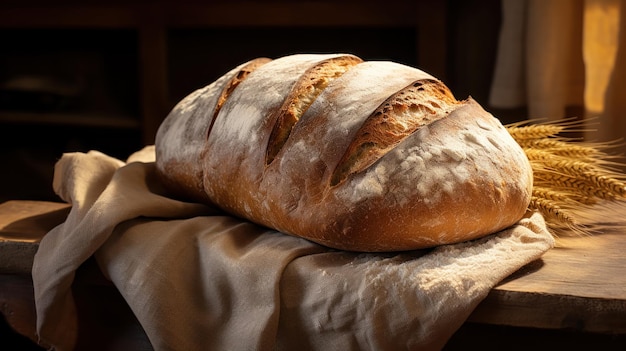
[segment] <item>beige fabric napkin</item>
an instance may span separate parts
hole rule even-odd
[[[308,350],[405,349],[440,349],[480,302],[497,283],[524,265],[538,258],[554,244],[552,236],[546,231],[542,217],[536,214],[512,228],[476,241],[411,252],[380,254],[362,254],[334,250],[224,215],[206,206],[182,202],[169,197],[154,175],[154,149],[149,147],[134,155],[125,163],[98,152],[65,154],[55,168],[54,190],[73,206],[67,220],[44,237],[35,258],[33,274],[39,335],[43,343],[55,346],[57,350],[71,350],[75,343],[76,312],[70,289],[75,271],[87,258],[94,255],[103,272],[118,288],[141,323],[156,350],[253,350],[290,349]]]

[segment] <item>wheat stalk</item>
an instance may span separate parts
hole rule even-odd
[[[551,187],[552,184],[539,182],[541,183],[535,183],[532,190],[532,196],[549,200],[564,204],[568,204],[575,207],[577,204],[592,205],[598,202],[594,196],[588,196],[578,193],[570,191],[566,188]]]
[[[532,120],[506,126],[507,130],[528,156],[533,172],[533,189],[529,210],[541,212],[554,233],[566,229],[581,233],[588,233],[588,228],[575,219],[581,210],[592,206],[603,200],[614,201],[626,198],[626,189],[625,176],[618,170],[621,164],[610,161],[616,157],[607,152],[614,143],[591,143],[565,138],[561,134],[567,132],[580,131],[584,121],[565,121],[557,123],[532,124]]]
[[[543,125],[532,125],[516,127],[509,127],[508,130],[513,137],[516,141],[533,140],[540,139],[555,135],[563,131],[566,127],[557,125],[541,124]]]
[[[555,220],[569,227],[575,227],[577,226],[576,222],[571,214],[566,210],[559,205],[559,201],[556,201],[534,196],[531,197],[530,207],[535,209],[541,211],[547,221]]]
[[[517,141],[524,149],[533,150],[546,150],[552,154],[567,157],[572,157],[580,159],[591,159],[600,153],[596,147],[578,145],[564,140],[550,139],[524,139]]]

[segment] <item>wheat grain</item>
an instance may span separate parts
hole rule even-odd
[[[562,156],[555,155],[549,152],[549,151],[537,149],[529,148],[531,149],[524,149],[525,152],[527,157],[531,162],[534,161],[543,161],[552,159],[555,157],[560,157]]]
[[[532,190],[532,196],[558,202],[565,202],[570,201],[570,195],[565,192],[561,192],[548,188],[538,186],[534,186]]]
[[[595,196],[582,195],[573,191],[567,187],[562,188],[554,187],[553,184],[547,184],[538,181],[532,190],[532,195],[541,198],[553,201],[557,203],[570,206],[587,205],[595,205],[598,201]]]
[[[508,131],[516,141],[538,139],[546,138],[551,136],[555,136],[564,130],[566,128],[564,126],[548,124],[541,125],[531,125],[523,126],[507,127]]]
[[[551,221],[555,220],[562,223],[572,226],[576,226],[576,222],[568,211],[564,209],[555,202],[550,200],[539,197],[533,196],[530,201],[529,208],[540,211],[546,218],[547,221]]]
[[[575,159],[560,157],[552,157],[543,160],[544,167],[552,169],[559,171],[567,172],[569,174],[576,174],[593,171],[594,172],[600,172],[600,168],[595,167],[590,164],[583,161],[579,161]]]
[[[571,177],[571,182],[575,179],[584,181],[589,185],[606,191],[616,196],[621,197],[626,196],[626,184],[617,178],[619,175],[594,165],[585,162],[555,157],[542,160],[541,168],[537,167],[537,173],[545,172],[548,173],[552,171],[557,174],[570,177],[562,177],[562,179],[567,179]],[[553,176],[548,179],[555,179],[556,176]]]
[[[594,197],[586,196],[581,195],[566,188],[561,189],[553,187],[544,187],[540,185],[534,185],[532,191],[532,196],[534,196],[557,202],[558,203],[570,206],[585,205],[592,205],[598,202]]]
[[[571,191],[583,196],[607,200],[615,200],[618,194],[609,189],[600,186],[592,180],[588,179],[581,179],[578,177],[565,174],[547,171],[536,171],[535,173],[534,181],[536,185],[550,188],[556,191]]]
[[[520,140],[518,143],[525,149],[537,149],[545,151],[558,156],[589,160],[600,155],[602,153],[595,147],[571,143],[564,140],[548,139],[531,139],[529,140]]]
[[[593,171],[583,172],[583,176],[595,186],[602,189],[608,191],[613,194],[617,197],[622,197],[626,196],[626,185],[619,180],[609,176]]]

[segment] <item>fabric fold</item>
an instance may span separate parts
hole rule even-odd
[[[98,152],[65,154],[56,164],[53,184],[55,192],[65,201],[73,205],[65,222],[55,228],[42,239],[34,260],[32,273],[37,316],[37,327],[42,344],[54,344],[58,350],[72,350],[76,339],[76,313],[71,290],[71,286],[77,268],[95,253],[98,248],[106,241],[118,224],[130,219],[142,216],[151,217],[175,218],[179,216],[195,216],[215,212],[203,205],[185,203],[168,198],[150,191],[148,181],[154,181],[154,164],[133,162],[124,166],[123,162]]]
[[[137,317],[156,350],[297,349],[307,350],[346,349],[440,349],[480,302],[497,283],[524,265],[538,258],[555,243],[538,213],[509,229],[475,241],[414,252],[366,254],[334,250],[229,216],[208,206],[182,202],[168,196],[155,174],[153,147],[132,155],[126,164],[98,152],[64,155],[55,169],[55,191],[73,206],[66,222],[51,230],[42,241],[33,268],[38,331],[42,341],[60,350],[71,350],[76,342],[76,312],[70,288],[77,268],[89,257],[94,256],[103,273],[113,282]]]

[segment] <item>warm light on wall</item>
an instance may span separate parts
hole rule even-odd
[[[603,113],[604,109],[606,92],[616,63],[616,57],[619,40],[620,11],[619,13],[620,0],[585,0],[583,23],[583,56],[585,64],[585,81],[584,102],[588,114],[594,116]]]
[[[492,107],[503,108],[527,107],[529,119],[559,120],[565,117],[584,117],[590,119],[585,138],[591,140],[626,140],[626,0],[502,0],[503,19],[499,42],[498,55],[491,88],[490,103]],[[626,143],[619,153],[626,154]]]

